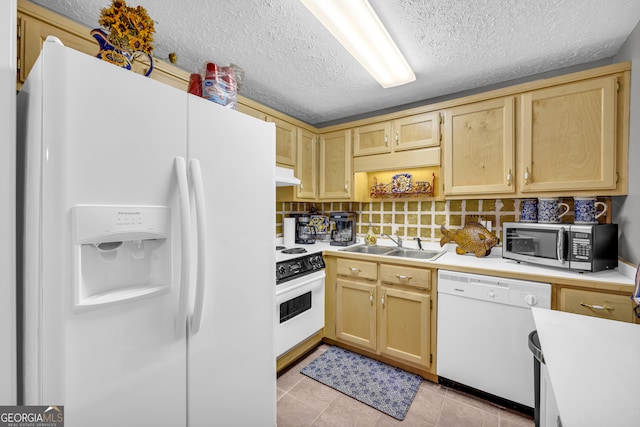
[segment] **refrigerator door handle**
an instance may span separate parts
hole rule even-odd
[[[195,198],[195,204],[197,231],[197,260],[196,283],[196,290],[193,314],[190,320],[191,331],[192,335],[198,332],[201,324],[203,310],[205,286],[207,257],[206,256],[206,238],[207,232],[206,225],[206,209],[203,182],[199,160],[193,158],[190,162],[190,168],[191,176]]]
[[[186,162],[183,157],[177,156],[174,160],[179,199],[180,213],[181,247],[181,266],[179,288],[179,298],[177,315],[175,327],[175,336],[179,339],[185,335],[186,331],[188,294],[190,279],[190,253],[191,221],[189,191],[187,176]]]

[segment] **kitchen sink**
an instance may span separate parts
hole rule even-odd
[[[430,260],[434,260],[444,253],[443,251],[418,250],[412,249],[405,249],[399,248],[392,251],[385,253],[385,255],[390,256],[411,258],[415,259]]]
[[[392,247],[378,246],[354,246],[349,248],[341,249],[342,251],[360,253],[380,255],[385,254],[388,252],[395,250],[396,249]]]
[[[443,251],[422,250],[401,248],[380,246],[367,246],[362,245],[358,246],[355,246],[343,249],[341,251],[358,253],[402,257],[425,260],[434,260],[444,253]]]

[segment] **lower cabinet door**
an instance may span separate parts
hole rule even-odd
[[[381,354],[428,368],[430,364],[430,295],[426,293],[411,292],[383,286],[379,295],[380,313],[379,349]]]
[[[376,350],[376,285],[338,278],[337,283],[336,306],[336,339],[353,344],[374,351]]]

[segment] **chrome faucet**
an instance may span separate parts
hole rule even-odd
[[[396,234],[396,236],[397,240],[396,240],[392,237],[389,235],[385,233],[382,233],[381,236],[385,236],[387,237],[395,243],[396,243],[399,248],[403,248],[402,247],[403,242],[400,236]]]
[[[418,245],[420,251],[421,250],[422,252],[423,248],[421,242],[421,241],[420,237],[414,237],[414,240],[416,240]]]

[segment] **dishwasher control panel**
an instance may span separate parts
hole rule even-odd
[[[551,285],[547,283],[520,280],[497,277],[440,270],[438,274],[438,292],[463,297],[523,307],[531,307],[550,308],[551,301]]]

